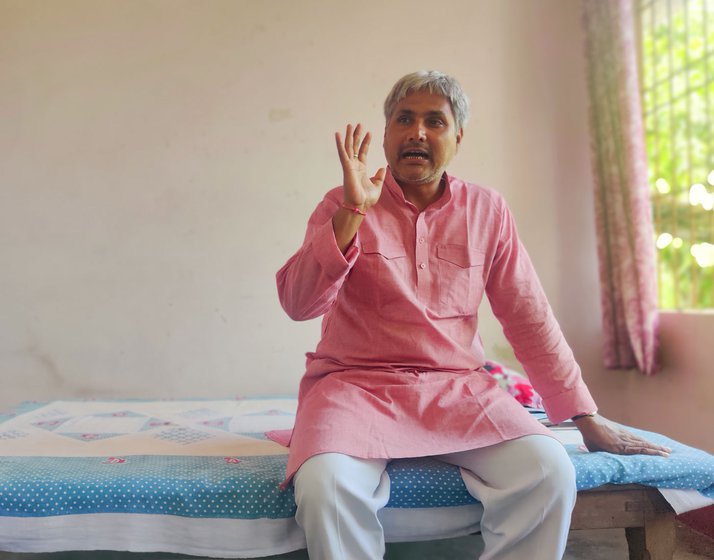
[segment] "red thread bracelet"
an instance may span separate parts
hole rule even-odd
[[[346,209],[356,214],[358,214],[362,216],[367,216],[366,212],[363,211],[356,207],[349,206],[343,203],[342,208]]]

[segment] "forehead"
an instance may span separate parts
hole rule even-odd
[[[396,104],[394,114],[410,113],[421,114],[437,113],[445,115],[453,120],[453,112],[449,99],[439,94],[432,93],[428,91],[416,91],[408,94]]]

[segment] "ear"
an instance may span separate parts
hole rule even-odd
[[[464,134],[464,130],[462,126],[457,133],[456,136],[457,152]]]

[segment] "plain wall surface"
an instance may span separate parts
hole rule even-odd
[[[316,344],[320,322],[294,323],[279,309],[274,273],[301,244],[308,215],[327,190],[342,181],[332,134],[350,122],[362,122],[376,135],[368,162],[375,169],[385,163],[381,149],[383,99],[396,78],[419,68],[436,68],[457,76],[472,99],[472,117],[450,173],[499,189],[509,202],[546,291],[603,413],[622,421],[657,430],[711,450],[711,398],[714,392],[712,316],[664,318],[666,369],[653,379],[634,372],[604,372],[600,356],[600,317],[588,129],[588,108],[579,2],[572,0],[365,1],[358,5],[324,1],[64,1],[0,0],[0,376],[0,408],[23,400],[80,397],[170,397],[294,393],[304,369],[304,354]],[[481,319],[483,341],[490,357],[516,366],[511,350],[485,304]]]

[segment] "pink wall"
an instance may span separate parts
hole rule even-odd
[[[508,200],[552,304],[602,410],[613,419],[663,432],[710,450],[714,385],[714,315],[663,317],[664,371],[651,379],[634,372],[605,372],[600,361],[600,326],[584,65],[579,2],[568,0],[453,0],[437,4],[426,0],[366,0],[355,6],[319,0],[284,2],[153,0],[110,2],[67,0],[60,3],[6,2],[0,22],[0,153],[4,154],[0,188],[0,373],[3,382],[0,407],[23,400],[75,397],[212,396],[296,391],[306,352],[315,345],[319,323],[295,324],[278,307],[272,275],[300,243],[308,214],[326,190],[341,180],[332,134],[349,121],[361,120],[379,137],[382,127],[381,102],[395,78],[418,68],[438,68],[457,75],[472,98],[473,115],[451,172],[499,189]],[[481,332],[490,357],[511,363],[514,356],[485,305]],[[375,168],[383,161],[377,142],[369,160]]]

